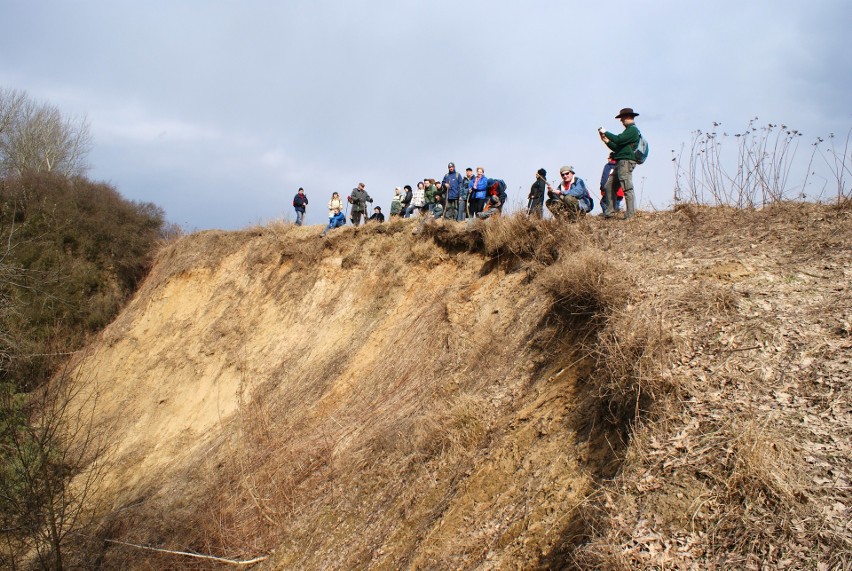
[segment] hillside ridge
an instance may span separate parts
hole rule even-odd
[[[819,563],[832,568],[850,562],[849,335],[850,220],[848,208],[792,203],[757,211],[688,207],[616,223],[590,218],[573,225],[514,216],[470,226],[397,220],[385,224],[343,228],[320,240],[317,228],[275,223],[238,232],[209,231],[188,235],[164,249],[135,298],[76,366],[87,396],[97,395],[96,419],[116,443],[98,495],[102,501],[84,550],[103,568],[195,568],[199,562],[104,541],[110,540],[235,558],[268,557],[258,569],[561,568],[713,567]]]

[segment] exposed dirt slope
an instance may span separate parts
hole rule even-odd
[[[207,232],[186,237],[164,251],[137,297],[80,364],[81,377],[98,397],[98,420],[115,435],[116,448],[101,494],[109,506],[100,513],[83,564],[114,568],[210,568],[214,562],[152,552],[101,540],[200,552],[235,559],[269,556],[260,566],[271,569],[530,568],[775,565],[779,563],[843,565],[850,553],[849,350],[850,211],[797,204],[758,212],[685,209],[612,224],[593,219],[574,226],[509,218],[470,228],[401,221],[359,229],[344,228],[321,240],[316,229],[276,224],[243,232]]]

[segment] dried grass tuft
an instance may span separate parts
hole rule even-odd
[[[538,277],[537,282],[548,294],[554,302],[554,310],[573,324],[592,318],[597,318],[598,323],[626,304],[631,287],[630,279],[625,269],[598,250],[584,249],[577,252],[565,253],[559,260],[548,267]]]

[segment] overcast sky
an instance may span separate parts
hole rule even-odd
[[[707,130],[715,120],[732,133],[744,129],[750,119],[788,125],[804,133],[799,154],[807,155],[814,138],[834,132],[844,139],[852,124],[852,55],[848,34],[852,26],[852,4],[847,0],[581,2],[575,1],[375,1],[145,0],[0,0],[0,87],[21,90],[91,124],[90,178],[113,184],[125,197],[162,205],[169,219],[187,229],[236,228],[293,216],[291,200],[300,185],[309,196],[308,223],[325,223],[330,192],[348,193],[360,180],[386,212],[394,187],[445,174],[448,160],[461,168],[481,166],[508,184],[511,203],[526,196],[537,169],[544,167],[553,181],[561,165],[570,163],[595,191],[608,152],[596,135],[598,126],[620,133],[617,111],[628,106],[640,113],[636,123],[651,144],[651,158],[633,173],[641,208],[665,208],[671,204],[675,180],[671,151],[690,141],[694,130]]]

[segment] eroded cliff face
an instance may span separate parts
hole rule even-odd
[[[276,552],[268,564],[299,568],[344,568],[374,564],[390,568],[452,566],[488,558],[527,561],[548,550],[570,522],[570,511],[585,497],[596,470],[602,465],[577,437],[576,382],[583,360],[571,345],[575,333],[553,312],[554,297],[536,283],[536,269],[517,256],[476,247],[459,234],[438,239],[412,222],[337,231],[323,240],[311,229],[280,225],[235,233],[206,232],[186,237],[163,252],[143,289],[80,366],[88,387],[97,392],[98,418],[111,431],[116,446],[101,495],[110,502],[109,524],[124,530],[123,539],[151,543],[159,535],[171,546],[221,554],[253,555]],[[115,565],[129,554],[111,553]]]
[[[100,489],[97,517],[84,546],[89,564],[109,568],[211,568],[221,563],[140,549],[145,546],[244,560],[260,557],[266,569],[350,569],[633,568],[649,566],[745,567],[756,559],[772,566],[819,561],[834,566],[849,554],[849,417],[850,209],[795,204],[759,211],[689,208],[611,224],[594,218],[574,224],[509,217],[471,226],[407,221],[337,230],[320,240],[319,229],[277,224],[242,232],[205,232],[186,237],[164,249],[136,298],[76,365],[86,403],[97,402],[95,418],[114,444]]]

